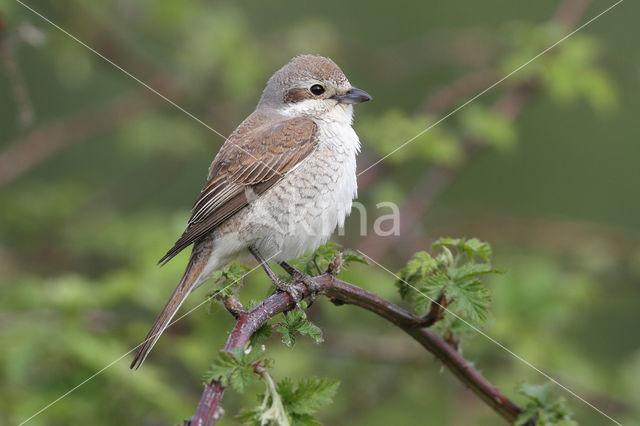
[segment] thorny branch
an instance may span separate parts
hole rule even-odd
[[[334,261],[327,272],[313,278],[319,289],[319,293],[325,296],[334,304],[338,306],[347,304],[361,307],[389,321],[404,331],[440,360],[458,379],[468,387],[496,412],[509,422],[513,422],[523,410],[513,403],[488,381],[447,341],[428,328],[442,317],[442,306],[447,302],[442,296],[438,301],[441,305],[434,303],[426,317],[416,317],[398,306],[350,283],[337,279],[334,273],[339,270],[339,260]],[[277,291],[248,311],[233,308],[234,302],[225,301],[225,305],[237,320],[235,325],[223,349],[225,351],[245,346],[255,331],[275,315],[295,308],[296,304],[289,294]],[[184,422],[185,426],[212,426],[220,420],[222,413],[220,405],[225,389],[218,380],[206,384],[194,416]],[[310,290],[302,283],[297,283],[305,297],[310,296]]]

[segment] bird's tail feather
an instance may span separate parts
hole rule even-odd
[[[131,364],[129,368],[137,370],[143,363],[165,329],[169,326],[172,319],[191,291],[197,288],[198,280],[206,263],[207,256],[203,256],[195,247],[191,257],[181,280],[152,326]]]

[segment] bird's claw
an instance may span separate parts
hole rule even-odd
[[[310,275],[303,273],[285,262],[281,262],[280,265],[291,277],[290,283],[286,283],[289,285],[294,284],[304,284],[309,292],[309,297],[310,305],[314,302],[317,295],[319,293],[320,287]],[[297,304],[299,305],[299,301]]]
[[[300,301],[303,299],[301,290],[295,285],[296,281],[292,280],[291,282],[287,282],[281,279],[279,279],[274,282],[276,289],[283,292],[288,294],[293,300],[296,304],[296,306],[300,307]]]
[[[315,281],[310,275],[301,272],[297,270],[292,274],[292,282],[302,283],[306,286],[309,291],[309,299],[312,304],[314,302],[320,289],[319,285]]]

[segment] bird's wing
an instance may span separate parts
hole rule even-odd
[[[183,234],[159,262],[164,264],[185,248],[210,232],[276,183],[287,173],[311,154],[317,146],[316,124],[309,118],[293,118],[275,124],[257,128],[253,126],[240,126],[223,145],[210,168],[209,179],[193,207],[191,217]]]

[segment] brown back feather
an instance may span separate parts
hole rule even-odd
[[[159,262],[164,264],[189,245],[211,232],[223,222],[247,205],[251,201],[248,197],[246,189],[250,188],[255,196],[259,196],[281,180],[283,176],[312,153],[317,146],[317,125],[309,118],[297,118],[261,125],[265,118],[254,113],[245,120],[223,145],[211,166],[208,181],[194,205],[191,217],[183,234]]]

